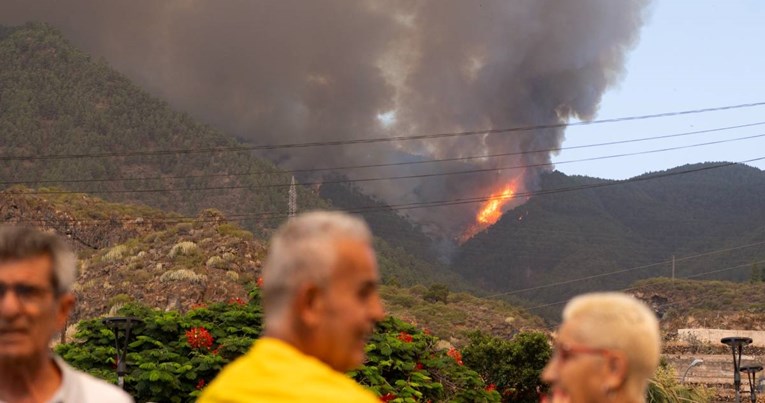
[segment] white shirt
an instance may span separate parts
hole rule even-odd
[[[96,378],[84,372],[75,369],[70,366],[59,357],[54,355],[54,360],[61,371],[62,377],[62,382],[55,394],[47,403],[134,403],[133,398],[117,386]]]

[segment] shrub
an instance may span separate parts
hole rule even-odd
[[[226,262],[221,257],[217,256],[212,256],[207,260],[206,265],[209,268],[215,268],[215,269],[224,267]]]
[[[421,300],[403,291],[399,293],[389,295],[386,299],[390,304],[399,306],[407,308],[411,308],[418,304]]]
[[[124,255],[128,252],[127,246],[123,245],[116,245],[109,250],[103,257],[103,261],[113,261],[117,260],[122,259]]]
[[[443,302],[444,304],[448,303],[449,289],[447,285],[441,284],[434,284],[429,287],[427,292],[423,295],[423,299],[429,302]]]
[[[209,383],[226,364],[247,351],[253,340],[260,335],[262,323],[260,288],[254,287],[249,293],[249,302],[201,304],[183,315],[176,311],[165,312],[136,304],[128,304],[119,311],[120,315],[138,317],[144,321],[143,325],[135,329],[136,336],[130,344],[127,359],[129,372],[125,379],[125,388],[138,401],[193,402],[203,386]],[[388,318],[381,322],[366,348],[368,358],[363,367],[348,374],[382,397],[399,402],[425,401],[500,402],[500,394],[486,386],[477,372],[459,363],[457,350],[449,355],[444,351],[436,350],[437,339],[400,320]],[[73,366],[110,381],[117,381],[113,366],[116,353],[113,334],[97,319],[80,322],[74,343],[57,345],[56,351]]]
[[[112,305],[124,305],[130,302],[132,299],[129,295],[122,293],[124,294],[118,294],[111,298],[110,297],[109,304]]]
[[[426,334],[412,325],[391,317],[381,322],[366,348],[367,362],[360,368],[350,373],[358,382],[369,387],[381,397],[398,402],[422,401],[493,402],[500,402],[500,395],[495,391],[489,391],[478,373],[461,363],[457,357],[459,353],[456,349],[450,354],[436,348],[438,338]]]
[[[196,385],[209,383],[226,364],[247,351],[253,339],[260,335],[262,316],[259,306],[217,303],[182,314],[174,311],[165,312],[136,304],[128,304],[119,311],[119,315],[139,317],[145,324],[135,330],[136,337],[130,343],[127,358],[129,372],[125,379],[126,390],[138,401],[193,402],[200,393]],[[116,379],[113,367],[115,360],[114,335],[97,319],[79,322],[75,342],[60,345],[55,349],[63,358],[74,366],[114,383]]]
[[[494,385],[503,397],[503,401],[524,402],[537,402],[539,398],[537,388],[544,391],[545,385],[540,382],[541,372],[551,356],[551,348],[546,336],[542,333],[535,332],[519,333],[510,341],[478,332],[474,332],[469,335],[469,343],[463,350],[463,359],[466,365],[474,369],[489,383]]]
[[[185,223],[181,223],[177,224],[174,228],[175,232],[182,235],[186,235],[190,234],[190,233],[193,228],[193,224],[188,222],[183,222]]]
[[[138,269],[130,273],[134,284],[135,283],[140,284],[148,281],[154,277],[146,270],[144,269]]]
[[[190,255],[198,251],[198,246],[194,242],[188,241],[184,241],[176,244],[172,247],[168,257],[172,258],[181,255]]]
[[[217,230],[219,234],[225,236],[229,236],[246,240],[251,240],[254,238],[252,233],[248,231],[244,230],[237,226],[233,224],[226,223],[218,226]]]
[[[226,277],[232,281],[237,282],[239,279],[239,275],[236,271],[230,270],[225,272]]]
[[[654,377],[650,382],[648,392],[648,397],[647,401],[650,403],[672,403],[695,402],[709,402],[710,398],[709,393],[703,388],[695,388],[682,385],[678,383],[676,374],[673,368],[663,360]]]
[[[160,282],[187,281],[194,283],[200,283],[204,282],[208,278],[204,275],[198,274],[190,270],[186,269],[179,269],[165,272],[159,277]]]

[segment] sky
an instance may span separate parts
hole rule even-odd
[[[604,95],[596,120],[603,119],[761,102],[765,99],[765,0],[659,0],[652,6],[651,15],[643,29],[640,40],[629,56],[623,81]],[[746,109],[638,121],[568,127],[563,145],[564,150],[553,159],[557,169],[567,174],[585,175],[611,179],[624,179],[647,172],[663,170],[684,164],[711,161],[742,161],[765,156],[765,137],[671,151],[585,162],[568,161],[684,146],[765,134],[765,125],[658,140],[569,150],[564,148],[599,143],[665,135],[755,123],[765,121],[765,105]],[[747,164],[765,170],[765,160]]]

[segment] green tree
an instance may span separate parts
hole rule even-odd
[[[444,304],[448,303],[448,298],[450,290],[448,286],[443,284],[434,284],[429,287],[427,292],[423,295],[423,299],[429,302],[443,302]]]
[[[750,283],[754,284],[755,283],[759,283],[764,281],[763,274],[764,272],[759,269],[756,263],[752,263],[751,268]]]
[[[496,337],[479,332],[475,332],[469,335],[469,343],[463,350],[465,364],[474,369],[485,379],[487,383],[493,384],[503,397],[503,401],[522,402],[535,402],[539,400],[538,389],[543,390],[547,387],[541,383],[540,377],[542,370],[551,356],[551,348],[546,336],[542,333],[535,332],[519,333],[512,340],[508,340]]]

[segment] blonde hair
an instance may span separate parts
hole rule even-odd
[[[267,259],[263,271],[263,305],[267,320],[281,316],[300,285],[309,282],[324,287],[328,281],[337,259],[336,243],[341,240],[353,240],[371,246],[372,236],[367,224],[360,218],[339,212],[316,211],[304,214],[291,218],[277,230],[271,241]]]
[[[648,383],[648,379],[654,374],[659,362],[661,339],[657,317],[647,305],[633,297],[623,293],[612,292],[585,294],[574,298],[564,307],[563,320],[573,325],[577,336],[590,347],[620,351],[626,355],[628,363],[628,371],[625,383],[634,393],[643,393]]]

